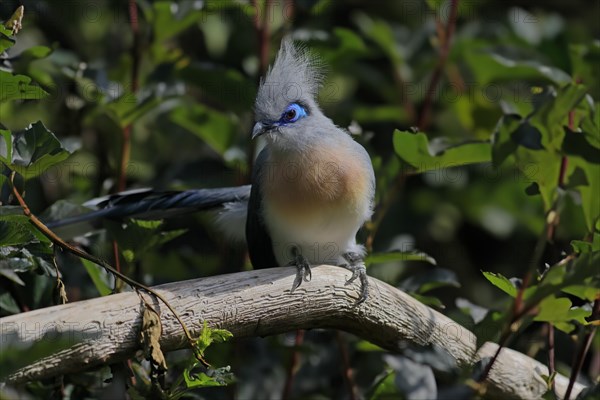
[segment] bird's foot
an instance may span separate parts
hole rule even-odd
[[[368,297],[369,292],[368,289],[368,281],[366,272],[366,268],[363,260],[361,256],[356,253],[352,252],[347,253],[343,254],[343,258],[349,263],[342,264],[339,266],[347,269],[352,272],[352,276],[346,281],[346,285],[350,284],[358,278],[360,279],[361,287],[361,293],[359,298],[355,304],[357,305],[363,303]]]
[[[312,275],[311,271],[310,264],[307,258],[303,256],[298,248],[294,247],[292,250],[292,254],[294,258],[287,266],[295,266],[297,269],[296,277],[292,285],[291,294],[299,287],[303,280],[308,283],[312,279]]]

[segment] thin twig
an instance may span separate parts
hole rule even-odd
[[[542,234],[538,239],[529,269],[525,274],[522,284],[518,291],[513,304],[513,316],[507,326],[509,327],[518,322],[521,318],[532,310],[538,304],[523,305],[523,297],[525,290],[529,285],[532,275],[538,267],[541,262],[547,243],[553,242],[555,233],[559,222],[558,214],[558,200],[556,200],[547,214],[546,222]],[[554,361],[554,337],[553,326],[549,322],[548,326],[549,330],[548,339],[549,365],[550,377],[555,370]],[[510,335],[511,331],[505,327],[503,335],[507,334],[506,339],[500,341],[498,350],[484,371],[479,380],[481,382],[487,377],[503,346]],[[561,160],[561,165],[557,182],[557,186],[561,188],[564,187],[568,162],[567,156],[563,156]],[[568,115],[569,129],[574,130],[574,112],[572,109]],[[569,255],[560,262],[567,261],[573,258],[573,255]],[[554,388],[554,383],[551,387]]]
[[[133,36],[133,44],[131,50],[132,63],[131,70],[131,91],[133,95],[137,92],[139,84],[139,68],[141,52],[140,51],[140,40],[138,14],[136,0],[129,0],[128,11],[129,9],[129,20],[131,29]],[[129,124],[123,128],[122,135],[122,143],[120,165],[118,175],[117,191],[122,191],[126,189],[127,172],[127,168],[130,159],[131,145],[131,137],[132,125]]]
[[[433,96],[439,83],[444,68],[451,48],[453,35],[455,30],[458,11],[459,0],[451,0],[451,7],[449,19],[444,30],[441,21],[437,20],[437,31],[438,39],[441,43],[438,60],[429,82],[425,99],[420,113],[416,119],[415,124],[419,129],[419,131],[423,131],[429,126],[429,118],[433,102]],[[368,228],[369,232],[366,241],[366,249],[371,252],[375,236],[385,216],[404,185],[407,173],[405,170],[401,170],[377,208],[372,222]],[[399,90],[404,90],[406,85],[399,73],[394,69],[393,78]],[[404,104],[407,113],[415,118],[416,114],[413,105],[405,95]]]
[[[551,379],[550,384],[550,390],[555,393],[554,373],[556,373],[555,362],[555,344],[554,331],[554,327],[552,323],[547,323],[546,325],[548,330],[547,334],[548,346],[548,360],[549,378]]]
[[[294,349],[291,359],[282,395],[282,400],[286,400],[290,399],[294,378],[299,368],[300,362],[300,348],[302,345],[304,340],[305,332],[304,330],[297,330],[295,338]]]
[[[595,334],[597,329],[597,325],[594,325],[584,338],[582,344],[578,353],[577,354],[576,362],[571,371],[570,379],[564,399],[569,400],[574,385],[578,377],[583,365],[586,355],[590,348]],[[594,303],[591,318],[592,321],[600,318],[600,299],[596,299]]]
[[[141,53],[140,48],[140,39],[138,15],[136,0],[129,0],[128,6],[129,20],[131,30],[133,38],[133,43],[131,49],[131,56],[132,60],[131,71],[131,93],[134,94],[137,92],[139,84],[139,69]],[[124,191],[127,185],[127,168],[130,160],[131,148],[131,140],[132,124],[130,123],[123,128],[122,133],[122,140],[121,155],[117,180],[117,192]],[[117,241],[112,239],[115,269],[121,273],[121,266],[119,254],[119,247]],[[119,292],[122,288],[121,281],[115,278],[114,291]]]
[[[195,349],[195,342],[185,324],[177,312],[161,294],[150,288],[132,279],[118,271],[103,260],[67,243],[53,232],[45,225],[32,213],[17,189],[14,183],[15,172],[13,171],[10,178],[13,193],[22,208],[24,215],[28,217],[30,222],[45,236],[52,241],[54,245],[72,253],[77,256],[90,261],[100,266],[114,275],[118,277],[133,288],[141,290],[149,294],[154,296],[164,303],[180,324],[185,334],[192,349]],[[195,351],[194,352],[199,361],[208,366],[210,365]]]
[[[438,29],[438,36],[440,39],[441,43],[438,61],[430,80],[417,125],[420,131],[424,131],[428,127],[431,110],[433,103],[433,98],[449,55],[451,46],[452,38],[455,30],[458,11],[458,6],[459,0],[451,0],[451,5],[449,18],[445,30]]]
[[[258,7],[258,2],[255,0],[251,0],[251,4],[257,13],[253,21],[254,28],[258,39],[258,51],[259,67],[258,71],[257,82],[260,82],[260,78],[266,73],[269,61],[270,41],[270,18],[273,0],[265,0],[264,5],[264,12],[260,14]],[[247,158],[248,172],[244,178],[244,184],[249,182],[253,167],[255,150],[254,144],[250,136],[248,136],[247,151]],[[262,19],[258,18],[262,14]]]

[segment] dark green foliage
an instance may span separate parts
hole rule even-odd
[[[328,74],[318,99],[326,114],[338,125],[348,128],[370,152],[377,177],[377,202],[386,214],[358,235],[373,244],[367,262],[369,274],[403,290],[477,334],[477,344],[498,340],[509,327],[515,332],[508,345],[547,364],[547,328],[555,327],[556,369],[567,376],[581,340],[593,331],[592,304],[600,298],[600,102],[598,2],[527,2],[526,9],[501,1],[459,1],[458,18],[445,63],[440,62],[450,2],[430,1],[315,1],[273,2],[266,44],[257,35],[266,11],[261,0],[258,8],[238,1],[137,1],[139,33],[134,39],[126,2],[85,2],[40,0],[26,3],[22,30],[14,34],[14,23],[0,28],[0,317],[56,304],[56,262],[71,302],[124,289],[100,267],[59,251],[29,222],[11,194],[10,174],[16,172],[15,183],[33,212],[46,222],[85,212],[82,202],[118,190],[120,164],[126,161],[127,188],[154,187],[167,190],[247,184],[255,146],[249,140],[253,119],[253,103],[261,72],[261,46],[267,46],[269,63],[283,35],[292,33],[322,60]],[[126,387],[130,398],[279,398],[290,363],[293,336],[226,341],[227,333],[206,326],[196,348],[217,368],[207,370],[186,351],[165,353],[168,368],[161,383],[146,364],[137,360],[67,376],[62,381],[71,398],[123,397]],[[243,249],[215,233],[211,216],[197,214],[161,221],[108,221],[60,229],[55,232],[100,257],[114,263],[113,239],[118,243],[121,271],[149,285],[249,269]],[[400,354],[392,355],[351,335],[343,335],[358,392],[369,399],[472,398],[475,392],[466,383],[484,368],[460,369],[442,349],[406,344]],[[349,398],[336,333],[313,329],[298,350],[301,359],[292,390],[293,398]],[[60,336],[27,349],[2,343],[0,378],[66,344]],[[59,392],[55,382],[31,382],[15,391],[44,399]],[[597,334],[579,377],[588,385],[599,378],[592,362],[598,359],[600,344]],[[0,20],[7,21],[17,6],[15,2],[0,2]],[[430,81],[441,64],[440,83],[430,92]],[[131,153],[124,152],[124,132],[130,132]],[[430,119],[420,121],[429,98]],[[580,398],[595,398],[598,388],[590,390]],[[529,311],[512,324],[517,309]],[[78,340],[90,340],[84,332],[76,332]]]

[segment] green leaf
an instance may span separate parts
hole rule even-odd
[[[45,58],[52,53],[52,49],[46,46],[33,46],[28,48],[22,52],[19,56],[20,60],[25,59],[30,59],[28,60]]]
[[[222,343],[233,337],[233,334],[227,330],[214,328],[209,328],[205,320],[204,322],[203,328],[198,339],[196,341],[195,345],[195,349],[203,356],[205,351],[213,342]]]
[[[338,45],[327,53],[329,60],[337,58],[341,59],[364,54],[368,51],[367,47],[360,35],[349,29],[340,27],[333,28],[334,35],[339,41]]]
[[[135,95],[129,92],[111,102],[107,105],[108,109],[115,113],[118,124],[123,128],[131,124],[157,107],[161,103],[162,99],[154,95],[149,96],[139,103]]]
[[[562,289],[562,292],[575,296],[583,300],[592,301],[597,300],[595,299],[600,299],[600,288],[594,287],[590,285],[572,285]]]
[[[233,382],[234,378],[229,366],[215,369],[210,368],[207,372],[194,373],[193,370],[200,365],[200,361],[194,361],[189,366],[184,369],[184,377],[187,388],[221,386],[225,386]],[[223,343],[234,336],[229,331],[222,329],[213,329],[208,327],[206,321],[204,321],[202,330],[199,337],[194,344],[194,351],[203,357],[207,348],[214,343]]]
[[[388,251],[390,252],[385,252],[369,254],[365,259],[365,264],[369,265],[374,264],[391,262],[400,261],[422,261],[427,262],[431,264],[436,265],[436,261],[430,256],[424,253],[417,251]]]
[[[188,28],[201,19],[203,14],[201,9],[191,9],[188,6],[186,10],[179,10],[185,7],[188,3],[178,4],[178,7],[173,7],[173,3],[167,2],[157,2],[153,4],[153,29],[152,31],[155,36],[154,41],[160,44],[165,40],[178,34]],[[192,1],[189,4],[194,4]]]
[[[256,84],[251,80],[243,75],[239,71],[232,69],[228,69],[214,65],[208,65],[192,64],[178,71],[178,78],[183,79],[184,81],[201,88],[204,94],[220,104],[226,109],[241,113],[247,112],[252,108],[257,91]]]
[[[232,145],[236,131],[236,127],[232,118],[225,114],[218,112],[200,104],[190,104],[186,107],[182,106],[177,108],[171,112],[170,117],[173,122],[181,126],[201,139],[215,151],[222,157],[227,149]]]
[[[401,398],[397,387],[395,383],[396,374],[393,369],[388,369],[381,374],[377,377],[375,379],[373,386],[369,390],[367,396],[368,400],[383,400],[393,398]]]
[[[355,13],[354,18],[355,22],[364,35],[376,43],[391,61],[394,66],[400,66],[403,62],[402,56],[398,49],[399,47],[395,38],[392,28],[388,22],[382,19],[374,18],[364,13]]]
[[[24,75],[14,75],[6,71],[0,70],[0,82],[3,82],[0,86],[0,103],[10,100],[28,100],[30,99],[39,100],[49,95],[48,93],[38,86],[31,84],[31,78]]]
[[[585,134],[581,132],[574,132],[566,128],[562,147],[563,151],[568,158],[566,177],[566,186],[575,190],[581,195],[581,202],[587,228],[589,232],[593,231],[595,223],[600,219],[600,188],[600,150],[592,145]],[[600,137],[600,131],[596,131],[595,135]]]
[[[572,240],[571,243],[574,252],[579,253],[587,253],[595,251],[600,251],[600,233],[594,232],[593,236],[593,240],[592,242],[577,240]]]
[[[234,382],[234,377],[229,366],[209,370],[209,374],[202,372],[193,374],[190,369],[184,369],[184,377],[187,388],[210,387],[226,386],[229,384]]]
[[[568,287],[576,285],[583,285],[593,287],[600,287],[600,278],[597,267],[600,263],[600,251],[593,251],[595,252],[583,253],[566,263],[559,263],[552,266],[548,269],[539,283],[527,289],[525,296],[527,306],[538,303],[547,297],[552,295]]]
[[[363,124],[378,122],[394,122],[403,123],[408,120],[408,115],[405,109],[397,105],[392,104],[392,105],[361,106],[358,106],[353,109],[353,117],[358,123]]]
[[[101,267],[94,263],[88,260],[81,258],[82,263],[88,273],[100,295],[101,296],[106,296],[112,293],[112,289],[107,282],[108,273]]]
[[[12,36],[12,30],[6,27],[5,25],[1,24],[0,25],[0,34],[10,36]]]
[[[442,310],[445,309],[445,306],[439,298],[433,296],[429,296],[423,295],[416,293],[409,293],[409,295],[417,300],[421,303],[430,307]]]
[[[517,294],[517,289],[510,280],[499,273],[497,273],[482,271],[485,278],[495,286],[510,296],[515,298]]]
[[[358,351],[369,352],[384,352],[386,351],[382,348],[366,340],[359,340],[356,344],[356,348]]]
[[[12,32],[4,27],[4,26],[0,24],[0,53],[1,53],[13,46],[16,42],[16,41],[12,36]]]
[[[576,321],[582,324],[587,324],[585,318],[591,315],[591,310],[586,310],[579,307],[572,307],[572,304],[570,300],[566,298],[558,298],[554,296],[550,296],[541,301],[538,314],[534,317],[534,321],[550,322],[558,328],[566,333],[569,333],[576,327],[569,322]]]
[[[508,157],[513,157],[517,166],[526,178],[535,183],[542,197],[545,210],[550,210],[557,195],[558,177],[561,166],[565,136],[565,128],[568,124],[568,115],[585,97],[586,89],[583,85],[569,84],[557,91],[549,90],[538,97],[538,107],[528,116],[524,119],[514,115],[504,115],[497,125],[493,137],[493,162],[496,167],[500,166]],[[587,201],[584,201],[584,211],[600,205],[598,197],[585,196]],[[577,147],[569,136],[570,147]]]
[[[559,89],[556,92],[552,91],[549,92],[542,103],[528,118],[531,125],[538,128],[541,133],[541,143],[544,148],[550,150],[559,150],[562,146],[564,136],[565,132],[564,127],[568,125],[568,116],[570,111],[574,110],[577,105],[584,99],[587,89],[584,85],[578,84],[569,84]]]
[[[11,135],[10,131],[0,130],[1,135],[4,140],[0,140],[0,159],[8,168],[17,172],[27,179],[35,177],[44,173],[51,167],[65,160],[71,153],[63,148],[60,142],[53,133],[46,128],[42,122],[38,121],[22,131],[15,132]]]
[[[477,340],[476,339],[477,348],[479,348],[486,342],[490,341],[497,342],[500,337],[500,335],[506,322],[506,314],[496,311],[489,311],[481,321],[473,328],[473,332],[476,336]]]
[[[125,223],[118,223],[110,221],[105,221],[105,225],[116,239],[123,256],[129,262],[137,260],[149,250],[157,247],[185,233],[187,229],[182,229],[163,232],[159,229],[164,222],[160,220],[143,220],[131,219]]]
[[[506,68],[506,74],[509,76],[518,74],[529,75],[533,77],[537,76],[546,78],[558,85],[564,85],[572,81],[572,78],[565,72],[555,67],[542,64],[536,61],[511,59],[507,57],[494,53],[490,53],[490,58],[498,64]],[[519,71],[514,71],[515,69],[519,69]]]
[[[31,226],[28,222],[26,216],[23,222],[9,221],[2,217],[0,217],[0,246],[14,246],[27,244],[35,240],[35,237],[31,231],[32,230]]]
[[[410,276],[401,282],[399,288],[407,292],[411,292],[420,294],[424,294],[432,290],[442,287],[459,287],[461,286],[454,271],[448,269],[437,267],[429,268],[423,271]]]
[[[491,161],[491,142],[470,142],[449,146],[445,146],[440,150],[432,151],[426,134],[422,133],[415,134],[411,132],[395,130],[393,140],[394,148],[396,153],[404,163],[414,169],[416,173],[422,173],[427,171],[453,167],[470,164],[487,162]]]

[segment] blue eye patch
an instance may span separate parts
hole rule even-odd
[[[280,124],[284,124],[293,123],[302,118],[307,116],[306,109],[301,105],[297,103],[290,103],[286,108],[282,114],[278,122]]]

